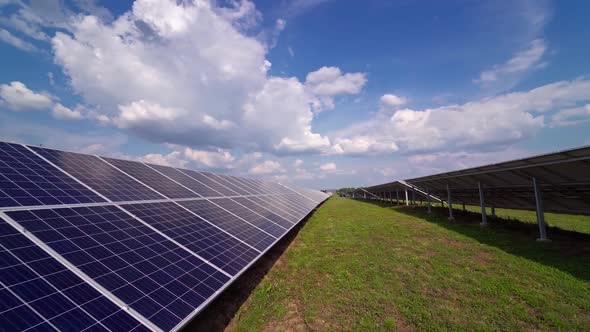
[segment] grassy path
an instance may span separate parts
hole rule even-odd
[[[451,224],[436,217],[426,218],[418,212],[379,206],[369,203],[333,197],[314,213],[287,250],[257,286],[232,320],[227,329],[241,331],[267,330],[271,331],[294,330],[514,330],[590,330],[590,258],[587,250],[565,255],[557,243],[540,244],[510,232],[494,229],[483,230],[473,225]]]

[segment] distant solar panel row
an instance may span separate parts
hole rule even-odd
[[[60,151],[0,142],[0,326],[9,330],[52,330],[158,331],[177,330],[193,317],[221,291],[320,203],[328,196],[261,181]]]

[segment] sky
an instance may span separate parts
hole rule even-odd
[[[590,1],[512,0],[508,1],[328,0],[134,0],[0,0],[0,140],[262,179],[318,189],[364,186],[492,163],[590,144],[590,24],[587,19]]]

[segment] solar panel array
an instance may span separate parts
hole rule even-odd
[[[198,313],[224,289],[323,201],[329,197],[320,192],[249,179],[203,172],[0,142],[0,326],[9,330],[54,330],[161,331],[178,330]]]

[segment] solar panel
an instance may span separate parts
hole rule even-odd
[[[204,302],[229,280],[228,276],[165,238],[115,206],[97,206],[93,207],[68,208],[6,212],[10,217],[111,293],[163,330],[172,329]]]
[[[189,198],[200,197],[198,195],[165,176],[153,169],[141,163],[124,160],[103,157],[107,162],[146,185],[169,198]]]
[[[248,221],[248,222],[262,230],[263,230],[277,238],[279,237],[287,231],[287,229],[257,213],[244,206],[233,200],[228,198],[224,198],[222,199],[215,199],[215,204],[217,204],[226,210],[230,211],[235,214]]]
[[[292,223],[296,223],[300,220],[297,216],[293,215],[286,211],[270,203],[266,200],[260,197],[249,197],[245,199],[247,199],[254,202],[259,205],[269,210]]]
[[[12,331],[41,330],[81,331],[85,329],[106,330],[123,330],[148,331],[145,327],[127,313],[85,282],[2,219],[0,218],[0,326],[2,330]]]
[[[187,175],[198,181],[203,184],[222,194],[222,196],[237,196],[237,193],[226,186],[206,176],[205,174],[191,170],[186,170],[182,169],[181,171]]]
[[[172,202],[133,204],[121,206],[126,210],[202,257],[231,275],[235,275],[258,256],[259,251],[255,249],[209,222],[204,220],[176,204]]]
[[[289,221],[267,209],[256,203],[244,197],[237,197],[235,198],[230,198],[233,200],[253,211],[259,214],[272,221],[276,224],[282,226],[283,228],[290,229],[293,224]]]
[[[19,206],[48,205],[102,202],[106,201],[73,179],[51,165],[21,145],[0,142],[0,207]]]
[[[180,204],[204,219],[208,220],[224,230],[260,251],[264,250],[272,245],[276,238],[249,223],[228,212],[212,202],[203,200],[194,200],[192,201],[183,201],[178,203]]]
[[[95,156],[32,147],[35,151],[62,169],[109,199],[113,201],[126,201],[147,200],[162,199],[165,198],[135,180],[117,170]]]
[[[0,142],[0,330],[92,330],[119,331],[178,330],[201,310],[283,236],[315,206],[285,187],[255,180],[61,151]]]
[[[230,178],[226,176],[216,174],[208,173],[204,173],[206,176],[215,181],[225,186],[240,195],[251,195],[256,194],[236,182]]]
[[[189,176],[177,169],[168,166],[152,165],[148,165],[153,168],[172,179],[197,193],[201,196],[206,197],[217,197],[224,195]]]

